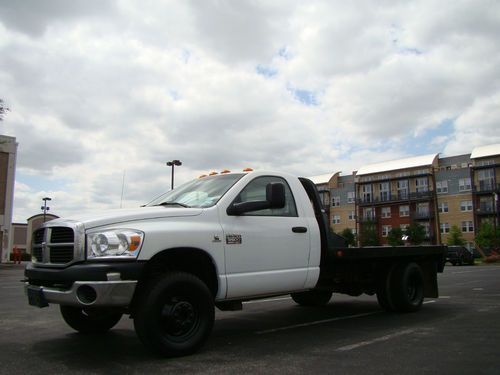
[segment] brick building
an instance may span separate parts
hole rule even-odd
[[[479,225],[486,221],[498,226],[500,182],[500,144],[474,148],[471,154],[467,154],[440,158],[438,154],[425,155],[363,166],[351,175],[343,176],[339,173],[314,177],[313,179],[328,203],[328,213],[332,229],[338,234],[347,227],[356,234],[360,233],[368,224],[376,229],[380,244],[387,244],[387,237],[391,229],[398,227],[404,229],[412,223],[418,223],[426,229],[426,243],[435,244],[446,243],[452,226],[457,226],[461,231],[466,242],[472,247]]]

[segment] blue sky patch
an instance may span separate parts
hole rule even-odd
[[[296,89],[292,87],[288,87],[288,91],[291,92],[295,99],[296,99],[302,103],[309,106],[318,106],[319,104],[316,93],[312,91],[305,90],[301,89]]]
[[[275,76],[278,74],[278,70],[275,68],[274,67],[260,64],[256,66],[256,72],[260,75],[265,76],[263,77],[270,78]]]
[[[69,181],[65,179],[50,179],[43,176],[35,176],[24,174],[19,169],[16,173],[16,181],[24,184],[28,185],[30,189],[37,191],[46,191],[44,192],[53,191],[57,191],[64,190],[65,186]]]
[[[454,134],[455,119],[444,119],[437,127],[427,130],[418,136],[409,138],[403,145],[410,155],[416,155],[414,156],[436,153],[443,153],[443,145],[449,141],[449,137]],[[445,137],[446,141],[440,142],[435,142],[444,137]]]

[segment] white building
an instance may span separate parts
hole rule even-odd
[[[9,259],[9,255],[12,249],[13,244],[12,225],[13,205],[16,163],[17,147],[16,138],[2,135],[0,135],[0,262],[7,262]]]

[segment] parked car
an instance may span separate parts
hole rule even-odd
[[[465,264],[472,265],[474,264],[474,255],[473,251],[463,246],[448,246],[447,256],[446,257],[446,261],[451,263],[453,265],[461,265]]]

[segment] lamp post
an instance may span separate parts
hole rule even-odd
[[[41,210],[43,210],[43,222],[47,221],[46,220],[46,214],[50,209],[51,208],[47,206],[47,201],[51,201],[51,198],[49,197],[45,197],[41,199],[44,201],[44,205],[42,207],[41,205]]]
[[[172,167],[171,178],[171,189],[175,188],[174,187],[174,167],[177,166],[181,166],[182,164],[183,163],[179,160],[172,160],[172,161],[165,162],[167,166],[171,166]]]

